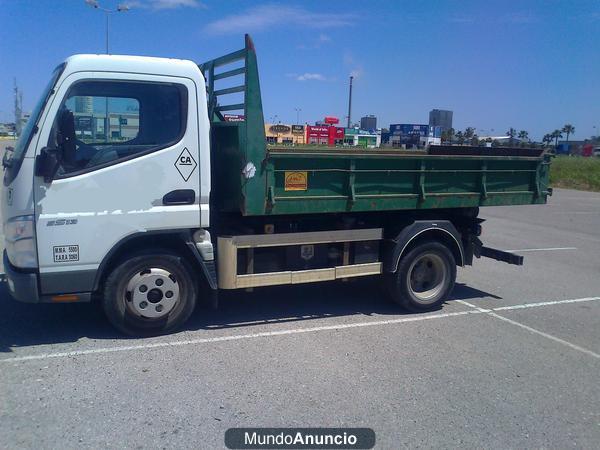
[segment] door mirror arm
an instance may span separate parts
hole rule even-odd
[[[35,161],[35,175],[43,177],[45,183],[49,183],[53,180],[60,165],[62,152],[60,148],[44,147],[41,150]]]

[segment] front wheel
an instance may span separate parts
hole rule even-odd
[[[184,259],[172,254],[156,254],[152,253],[134,256],[118,265],[108,277],[104,285],[103,308],[108,319],[120,331],[133,336],[149,336],[171,332],[183,324],[189,317],[195,308],[197,296],[197,286],[193,279],[191,269]]]
[[[452,252],[444,245],[438,242],[426,242],[415,247],[402,257],[398,265],[397,272],[386,275],[386,282],[387,288],[393,300],[409,310],[420,311],[438,308],[442,304],[453,289],[456,277],[456,263]]]

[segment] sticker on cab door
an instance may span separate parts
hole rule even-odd
[[[188,149],[185,147],[178,157],[174,165],[180,174],[183,180],[187,182],[190,177],[197,167],[197,163]]]
[[[285,171],[285,176],[284,191],[303,191],[307,190],[307,171]]]
[[[63,245],[61,246],[53,246],[53,252],[54,262],[57,263],[79,261],[79,245]]]

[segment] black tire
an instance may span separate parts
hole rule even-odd
[[[451,292],[454,286],[456,277],[456,263],[452,252],[442,243],[435,241],[430,241],[418,245],[402,256],[398,265],[397,271],[386,275],[386,285],[388,292],[394,301],[410,311],[425,311],[439,308]]]
[[[105,281],[102,302],[104,311],[110,323],[123,333],[134,336],[150,336],[168,333],[178,328],[189,318],[197,303],[197,284],[192,276],[193,272],[185,259],[173,254],[155,252],[157,253],[137,254],[122,262],[112,271]],[[142,298],[145,294],[147,301]],[[150,317],[153,313],[157,317]]]

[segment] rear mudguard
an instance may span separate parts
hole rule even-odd
[[[402,229],[395,238],[388,240],[384,242],[383,257],[383,271],[389,273],[396,272],[400,259],[411,242],[418,238],[431,234],[432,236],[438,236],[443,242],[447,242],[450,249],[453,253],[455,257],[457,265],[464,266],[465,262],[465,253],[461,236],[454,225],[449,220],[418,220]]]

